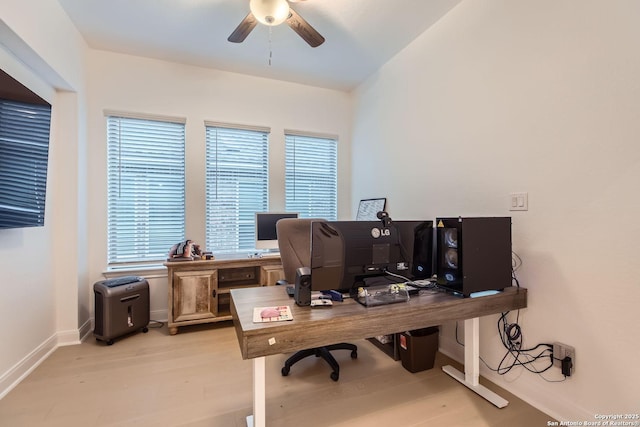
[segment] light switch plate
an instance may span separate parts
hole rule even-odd
[[[520,192],[518,193],[511,193],[509,203],[509,211],[528,211],[528,192]]]

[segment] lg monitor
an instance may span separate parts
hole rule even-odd
[[[299,213],[287,212],[283,213],[265,212],[256,212],[255,217],[255,223],[256,249],[269,250],[274,250],[278,248],[276,225],[277,221],[284,218],[297,218]]]
[[[335,290],[345,293],[351,293],[360,286],[367,286],[385,281],[390,276],[397,282],[432,277],[433,221],[394,221],[386,227],[379,221],[330,221],[328,222],[313,222],[311,232],[311,282],[312,290]]]

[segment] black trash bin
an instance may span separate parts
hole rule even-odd
[[[399,347],[401,362],[404,368],[413,373],[433,368],[435,361],[435,356],[438,349],[438,341],[439,327],[430,327],[421,329],[404,332],[399,335],[400,343]]]

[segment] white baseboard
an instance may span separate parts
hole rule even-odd
[[[162,310],[154,310],[150,312],[150,319],[162,322],[166,322],[168,318],[168,312],[167,308]]]
[[[90,318],[80,327],[79,332],[80,341],[83,342],[91,335],[94,329],[94,319]]]
[[[48,357],[58,346],[58,334],[54,334],[25,357],[0,377],[0,400],[14,388]]]
[[[439,340],[439,352],[440,352],[453,359],[460,363],[464,364],[464,347],[458,344],[454,339],[444,336],[444,334],[440,333]]]
[[[94,322],[93,318],[86,321],[79,329],[62,331],[57,332],[40,345],[5,373],[0,376],[0,400],[14,388],[48,357],[54,351],[59,347],[79,344],[92,334]],[[150,313],[150,318],[157,321],[166,322],[168,318],[168,310],[155,310]]]
[[[57,347],[64,346],[75,345],[80,344],[79,334],[79,330],[74,330],[60,331],[56,333],[57,343]]]
[[[80,337],[85,335],[91,331],[91,318],[82,325],[80,329],[74,330],[58,331],[35,349],[0,377],[0,400],[6,395],[52,354],[58,347],[81,344]]]

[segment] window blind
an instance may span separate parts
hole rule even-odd
[[[206,249],[215,253],[231,253],[255,249],[255,212],[268,211],[268,130],[256,130],[248,128],[236,128],[220,126],[206,125]]]
[[[299,213],[301,217],[316,218],[323,218],[329,220],[337,220],[337,139],[288,133],[285,137],[285,186],[286,210]]]
[[[185,123],[114,116],[107,116],[108,164],[108,260],[110,264],[147,262],[165,260],[171,246],[185,239]]]
[[[45,204],[51,107],[47,105],[39,105],[0,99],[0,228],[11,227],[40,226],[44,225]]]

